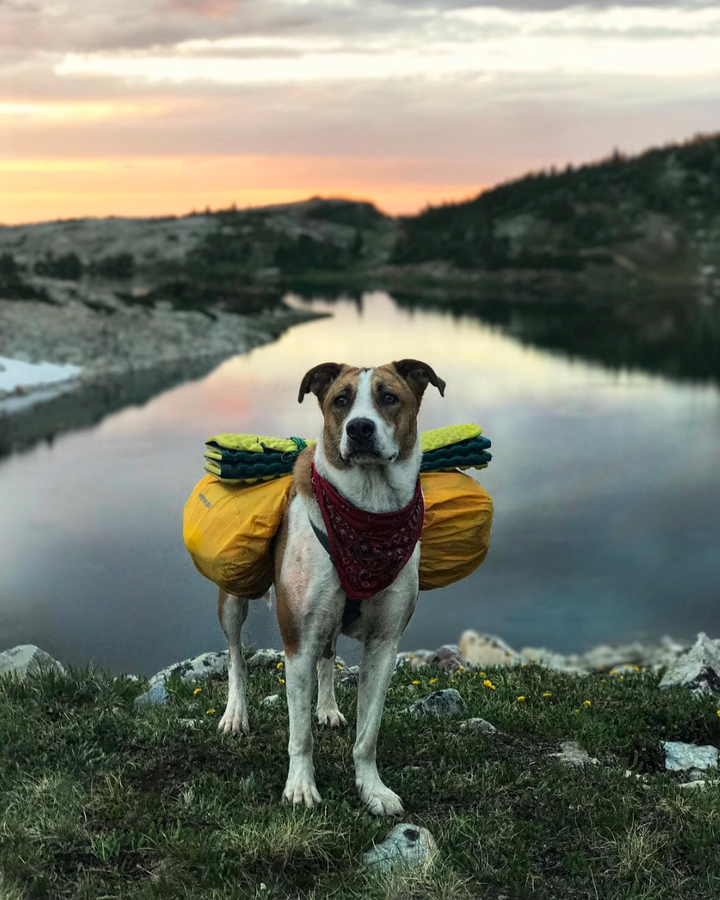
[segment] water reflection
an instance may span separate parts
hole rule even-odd
[[[201,472],[204,437],[224,430],[315,436],[321,419],[313,404],[297,405],[297,386],[307,368],[326,359],[371,364],[407,356],[427,359],[449,384],[445,399],[429,394],[422,410],[422,428],[477,420],[494,442],[494,463],[478,476],[497,501],[494,538],[488,561],[472,578],[443,591],[424,594],[404,640],[405,647],[435,646],[470,626],[497,632],[514,642],[580,648],[593,642],[669,632],[687,638],[700,627],[715,633],[720,625],[717,449],[720,427],[720,396],[716,387],[685,385],[554,355],[509,335],[509,323],[487,323],[465,315],[397,305],[383,292],[312,306],[335,315],[291,330],[276,343],[227,361],[202,380],[179,385],[142,406],[123,409],[83,432],[68,434],[0,464],[0,646],[32,641],[70,662],[96,661],[117,669],[150,672],[165,663],[222,644],[215,618],[213,588],[196,573],[180,542],[181,505]],[[274,613],[257,602],[249,619],[249,638],[259,644],[278,644]]]

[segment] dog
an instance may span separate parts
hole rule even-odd
[[[298,399],[315,394],[325,421],[317,446],[304,449],[294,465],[293,482],[274,550],[277,614],[284,647],[289,726],[289,770],[282,798],[296,806],[313,807],[321,801],[314,776],[311,710],[315,677],[318,685],[316,711],[318,724],[336,728],[347,725],[334,697],[335,643],[341,633],[363,642],[358,685],[357,728],[353,754],[357,789],[369,812],[380,817],[402,814],[402,799],[382,782],[376,763],[376,744],[387,691],[396,663],[398,642],[413,613],[418,597],[418,576],[423,507],[419,481],[421,454],[417,417],[426,388],[432,384],[444,397],[445,383],[427,363],[407,358],[371,369],[329,362],[311,368],[302,379]],[[228,643],[229,675],[227,707],[219,725],[221,732],[247,732],[246,671],[242,655],[241,630],[247,614],[248,601],[220,591],[219,618]]]

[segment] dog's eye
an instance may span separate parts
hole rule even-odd
[[[347,405],[348,399],[346,395],[341,394],[336,396],[333,401],[333,405],[339,407],[343,407]]]
[[[382,402],[386,405],[391,405],[398,402],[398,397],[390,392],[387,392],[382,395]]]

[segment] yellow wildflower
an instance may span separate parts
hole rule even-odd
[[[484,678],[488,677],[487,676],[486,672],[482,671],[479,672],[480,677]]]
[[[575,713],[579,713],[579,708],[576,708],[572,711]]]
[[[202,692],[202,688],[198,687],[194,689],[193,694],[196,695]]]
[[[523,695],[521,695],[517,697],[517,702],[524,702],[526,699],[527,698]]]
[[[466,667],[462,665],[460,665],[459,670],[460,671],[462,672],[466,670]]]
[[[414,680],[410,683],[413,685],[419,685],[420,683],[420,681],[418,680]]]
[[[285,679],[281,678],[279,680],[279,684],[286,684]]]
[[[720,717],[720,710],[719,708],[716,712],[717,716]]]
[[[496,686],[488,679],[486,678],[483,683],[486,687],[492,690],[496,690]]]
[[[548,691],[544,691],[542,695],[544,697],[548,697],[552,696],[552,692]]]
[[[280,661],[276,664],[276,668],[279,669],[283,668],[283,663],[284,662]]]
[[[206,714],[209,715],[215,715],[216,711],[215,708],[210,708],[206,710]]]
[[[587,708],[587,707],[591,707],[592,703],[591,700],[587,699],[583,701],[583,705]]]
[[[429,684],[435,684],[438,680],[438,678],[436,677],[429,679]]]

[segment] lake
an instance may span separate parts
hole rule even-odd
[[[478,318],[398,305],[384,292],[352,300],[302,302],[303,307],[330,311],[333,316],[291,329],[276,342],[228,360],[206,376],[170,389],[143,404],[110,414],[98,424],[0,460],[0,649],[19,643],[35,643],[66,663],[95,663],[119,671],[150,674],[168,663],[225,645],[215,613],[216,589],[196,572],[181,542],[182,506],[194,483],[202,476],[204,438],[214,433],[234,431],[314,437],[322,421],[314,397],[297,405],[298,384],[308,367],[330,360],[369,366],[409,356],[428,361],[448,384],[445,399],[429,388],[421,412],[421,428],[477,421],[493,443],[493,463],[475,476],[495,498],[492,548],[484,565],[467,580],[440,591],[424,593],[400,646],[409,649],[454,642],[467,627],[499,634],[514,645],[545,645],[564,651],[581,650],[601,641],[656,638],[666,633],[688,640],[700,629],[720,634],[720,392],[715,384],[695,385],[637,372],[617,371],[533,346]],[[258,646],[281,646],[273,609],[256,600],[245,627],[246,640]]]

